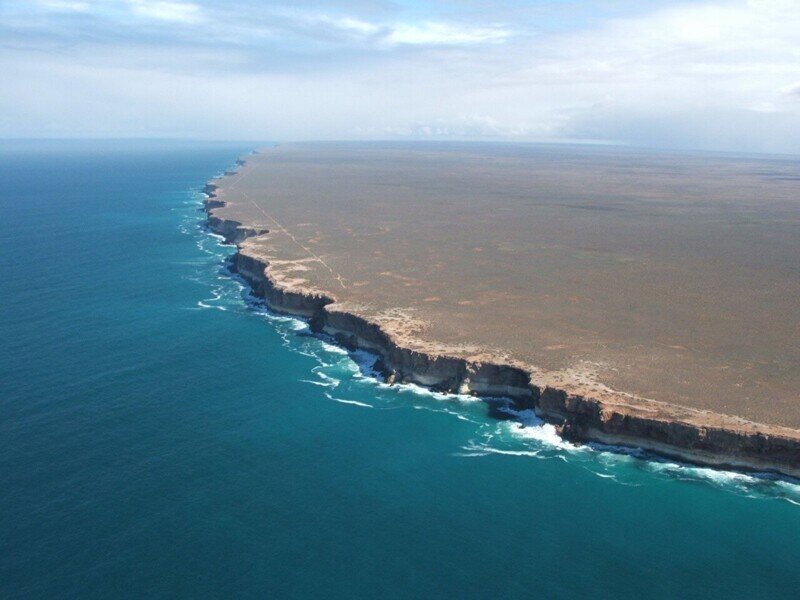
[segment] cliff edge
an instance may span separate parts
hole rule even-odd
[[[516,361],[479,354],[468,356],[447,353],[416,341],[413,334],[378,321],[336,298],[336,290],[318,289],[305,280],[287,277],[274,267],[263,242],[270,238],[269,227],[253,227],[219,214],[227,202],[218,196],[219,179],[204,187],[208,228],[238,247],[233,259],[233,268],[273,310],[309,319],[312,329],[332,336],[342,345],[350,349],[362,348],[379,356],[376,366],[388,382],[414,383],[445,392],[508,397],[521,409],[532,409],[544,420],[554,424],[565,439],[577,442],[593,442],[642,448],[661,455],[699,464],[743,470],[767,471],[800,478],[800,431],[787,427],[754,423],[745,419],[714,412],[688,408],[617,392],[594,395],[586,386],[572,385],[556,386],[546,373]],[[237,173],[230,170],[222,179]]]

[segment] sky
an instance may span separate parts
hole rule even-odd
[[[0,138],[133,137],[245,140],[449,139],[612,143],[646,147],[800,154],[800,0],[721,0],[685,2],[658,0],[508,0],[482,1],[350,0],[275,2],[200,0],[0,0]]]

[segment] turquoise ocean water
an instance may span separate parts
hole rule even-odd
[[[529,427],[493,417],[503,405],[382,385],[367,376],[370,356],[351,356],[311,335],[302,322],[268,314],[223,267],[232,251],[202,229],[201,189],[207,179],[229,167],[250,145],[148,142],[0,142],[2,213],[0,283],[0,598],[228,597],[671,598],[796,598],[800,587],[800,485],[561,444],[551,430],[522,415]]]

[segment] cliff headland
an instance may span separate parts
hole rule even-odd
[[[797,394],[797,345],[800,278],[788,261],[795,250],[798,202],[789,177],[766,175],[792,166],[741,162],[680,160],[662,156],[633,157],[579,151],[567,156],[546,151],[527,154],[504,148],[296,144],[261,151],[205,187],[208,227],[238,247],[233,267],[273,310],[307,318],[314,330],[327,333],[347,348],[364,348],[379,356],[377,367],[388,382],[411,382],[442,391],[511,398],[519,409],[532,409],[570,441],[632,446],[695,463],[800,476],[800,398]],[[756,213],[753,196],[771,199],[768,208]]]

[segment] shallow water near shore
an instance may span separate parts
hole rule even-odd
[[[800,488],[793,482],[642,459],[637,453],[567,445],[531,414],[509,414],[503,402],[436,394],[413,386],[390,387],[369,376],[370,355],[349,353],[309,333],[305,322],[268,312],[224,266],[233,249],[203,230],[200,189],[251,147],[241,144],[3,142],[0,151],[5,226],[1,234],[3,322],[0,471],[0,594],[4,597],[214,596],[343,597],[517,596],[570,597],[771,597],[794,593],[800,583]]]

